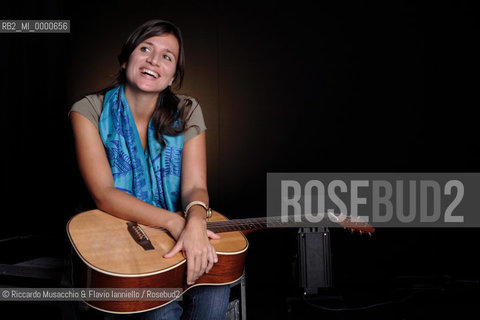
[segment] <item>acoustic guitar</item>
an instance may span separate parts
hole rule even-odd
[[[203,275],[192,285],[186,285],[186,260],[181,252],[168,259],[162,257],[175,246],[175,241],[165,229],[141,225],[134,222],[126,221],[99,210],[92,210],[77,214],[67,223],[67,231],[70,241],[81,263],[75,264],[76,286],[80,288],[150,288],[181,288],[181,294],[192,287],[202,285],[217,285],[234,283],[242,277],[248,244],[245,232],[270,227],[275,223],[281,226],[281,221],[269,218],[267,227],[267,217],[229,220],[215,210],[207,223],[207,229],[220,234],[221,239],[211,241],[217,252],[218,261],[208,273]],[[172,299],[124,301],[124,299],[116,301],[107,300],[103,301],[85,299],[86,303],[95,308],[109,313],[134,313],[155,309],[173,301],[178,297]],[[360,221],[353,221],[347,216],[337,222],[343,227],[371,234],[375,229]]]

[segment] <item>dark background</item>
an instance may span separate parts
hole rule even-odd
[[[318,2],[296,1],[282,3],[262,1],[221,2],[217,1],[38,1],[34,3],[1,1],[0,19],[71,19],[71,34],[0,34],[0,68],[2,157],[0,165],[3,203],[0,238],[13,240],[0,242],[0,263],[13,263],[39,255],[63,256],[66,248],[65,224],[74,213],[82,197],[83,186],[77,171],[67,113],[70,106],[85,95],[106,86],[118,70],[117,55],[128,34],[138,25],[151,18],[171,20],[183,30],[187,63],[185,84],[180,92],[197,98],[202,107],[207,125],[209,188],[213,207],[231,218],[262,216],[266,215],[266,172],[478,172],[480,162],[477,124],[479,57],[478,42],[478,12],[473,2],[337,1]],[[297,243],[296,229],[268,230],[251,234],[247,270],[248,315],[250,319],[323,317],[329,319],[344,319],[363,316],[398,319],[446,315],[462,318],[479,299],[478,229],[415,229],[379,229],[372,238],[351,234],[342,230],[331,230],[334,287],[322,292],[324,300],[315,301],[318,305],[336,307],[361,307],[360,310],[325,311],[295,301],[288,310],[287,298],[302,296],[293,274]],[[29,305],[51,315],[55,311]]]

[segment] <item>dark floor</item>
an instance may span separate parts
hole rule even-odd
[[[249,319],[320,319],[361,319],[365,318],[372,319],[428,319],[432,318],[441,319],[471,319],[470,314],[478,314],[478,304],[480,296],[480,289],[479,284],[474,282],[448,283],[451,279],[445,279],[444,284],[428,284],[424,286],[411,284],[410,288],[392,287],[354,287],[334,288],[325,291],[318,295],[296,296],[286,298],[278,296],[273,300],[271,296],[252,302],[253,296],[249,295]]]

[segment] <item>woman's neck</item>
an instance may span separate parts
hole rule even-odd
[[[126,85],[125,88],[125,96],[127,100],[131,110],[133,116],[136,122],[144,122],[148,123],[153,113],[158,102],[158,93],[147,93],[134,90],[130,86]]]

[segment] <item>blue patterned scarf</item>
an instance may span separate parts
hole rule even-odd
[[[144,153],[134,119],[124,93],[124,86],[122,85],[107,92],[104,99],[103,109],[99,122],[100,135],[106,150],[116,188],[132,195],[139,199],[156,206],[174,212],[179,210],[181,165],[183,145],[183,134],[178,136],[164,136],[166,147],[162,147],[155,137],[155,130],[150,119],[148,127],[148,144]]]

